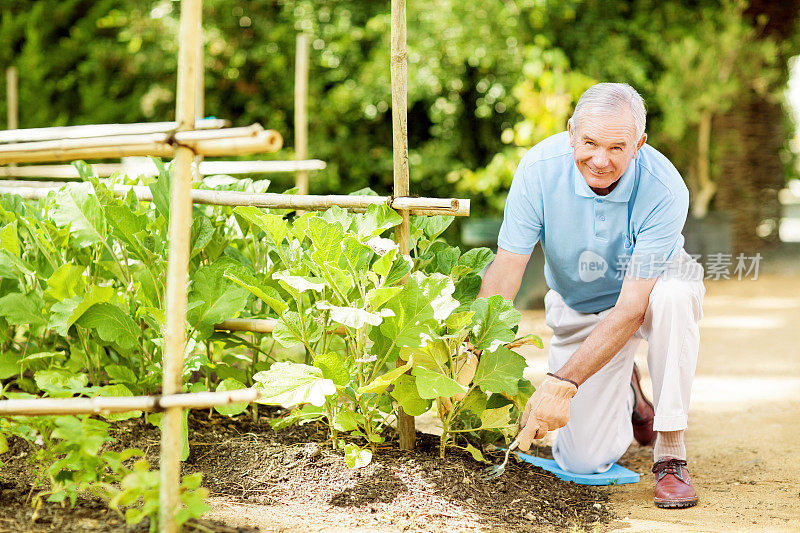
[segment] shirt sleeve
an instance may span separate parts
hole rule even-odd
[[[626,278],[657,278],[669,267],[669,263],[678,253],[683,245],[683,240],[682,232],[688,212],[688,190],[676,191],[672,196],[657,204],[645,220],[641,229],[637,235],[626,274]]]
[[[542,227],[541,217],[536,208],[537,201],[531,188],[538,183],[533,174],[534,171],[527,158],[523,158],[516,170],[505,205],[503,222],[498,237],[498,247],[513,253],[524,254],[530,254],[539,240]]]

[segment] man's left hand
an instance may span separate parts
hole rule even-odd
[[[571,382],[548,376],[530,398],[527,403],[520,422],[521,429],[517,437],[520,450],[528,451],[533,440],[543,438],[547,432],[563,427],[569,421],[570,413],[570,401],[577,391],[577,386]]]

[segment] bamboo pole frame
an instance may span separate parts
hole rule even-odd
[[[466,199],[454,199],[374,196],[364,195],[298,195],[274,193],[250,193],[235,191],[220,191],[201,189],[191,189],[189,195],[193,203],[209,205],[238,206],[251,206],[263,208],[315,211],[326,210],[334,206],[358,212],[366,210],[369,206],[385,204],[397,211],[420,215],[470,216],[470,201]],[[0,184],[0,194],[16,194],[26,199],[35,200],[46,198],[50,192],[77,185],[72,183],[54,183],[9,182]],[[123,197],[132,190],[140,201],[152,201],[152,191],[146,186],[114,185],[113,190],[115,195]]]
[[[196,154],[211,156],[240,155],[264,152],[275,152],[281,148],[283,140],[280,134],[273,130],[265,130],[257,124],[244,128],[233,128],[217,130],[196,130],[177,132],[173,135],[162,133],[138,135],[115,136],[100,138],[85,138],[0,145],[0,164],[11,163],[26,163],[60,161],[84,159],[119,158],[129,156],[141,156],[176,157],[176,147],[184,147]]]
[[[36,128],[14,129],[9,127],[9,131],[0,131],[0,144],[27,142],[34,142],[64,139],[70,139],[113,136],[118,135],[135,135],[142,134],[163,133],[175,130],[179,124],[169,121],[157,122],[84,125]],[[193,129],[202,130],[226,128],[230,126],[230,121],[223,119],[201,119],[196,121]]]
[[[198,168],[198,173],[204,176],[222,174],[235,175],[265,173],[275,173],[322,170],[326,168],[326,163],[321,160],[284,161],[200,161]],[[79,179],[80,175],[75,167],[71,165],[29,165],[18,167],[0,167],[0,178],[21,178],[72,179]],[[123,157],[123,162],[119,164],[113,163],[99,163],[89,165],[97,177],[108,177],[116,173],[126,174],[130,176],[158,176],[158,170],[154,163],[148,161],[125,162]]]
[[[81,398],[54,398],[12,399],[0,401],[0,416],[39,416],[50,415],[105,414],[138,411],[164,411],[168,409],[202,409],[235,403],[254,402],[258,397],[257,389],[250,388],[227,391],[174,394],[155,396],[109,397]]]
[[[170,209],[168,267],[167,267],[164,352],[162,390],[165,395],[181,393],[186,337],[186,322],[190,227],[192,214],[191,187],[192,179],[191,164],[197,151],[179,144],[174,150],[174,175],[170,182]],[[181,131],[190,129],[195,122],[196,108],[197,72],[200,62],[199,49],[202,15],[202,0],[181,0],[176,109],[177,137]],[[179,529],[174,517],[180,506],[179,488],[180,484],[180,445],[182,422],[182,407],[168,407],[163,417],[160,459],[160,491],[159,528],[162,533],[176,533]]]
[[[295,160],[305,160],[308,156],[308,124],[307,109],[309,66],[309,47],[308,36],[301,32],[296,39],[295,84],[295,104],[294,115],[295,137]],[[309,193],[309,182],[307,172],[301,170],[295,173],[295,182],[298,189],[298,194],[304,195]]]
[[[407,61],[406,38],[406,0],[391,0],[391,74],[393,145],[393,171],[394,197],[407,197],[410,191],[409,184],[407,119]],[[398,421],[397,425],[400,448],[404,450],[413,450],[415,446],[415,422],[414,417],[406,414],[401,407],[398,407]],[[401,254],[410,255],[410,214],[408,210],[401,210],[402,222],[396,229],[396,237]],[[396,363],[401,366],[401,360]]]

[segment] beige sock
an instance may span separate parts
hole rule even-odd
[[[684,441],[684,430],[678,430],[680,431],[658,432],[654,448],[654,459],[656,462],[668,456],[683,460],[686,460],[686,449]]]

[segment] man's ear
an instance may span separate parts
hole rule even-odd
[[[568,120],[568,132],[570,144],[570,146],[574,148],[575,146],[575,140],[574,138],[575,132],[573,131],[571,119],[569,122]]]
[[[645,143],[647,138],[647,134],[645,133],[638,142],[636,146],[636,154],[640,150]]]

